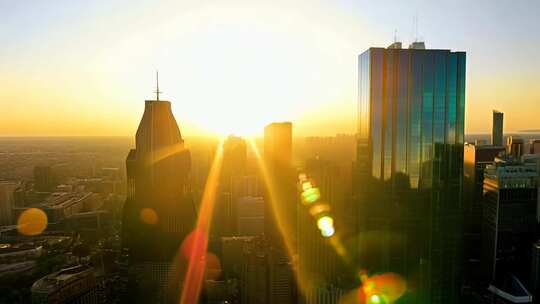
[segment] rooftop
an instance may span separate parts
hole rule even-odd
[[[49,293],[55,290],[59,289],[73,281],[86,277],[90,276],[94,274],[93,268],[85,265],[78,265],[73,267],[65,268],[59,271],[48,275],[42,278],[35,282],[32,286],[32,292],[44,292]]]
[[[527,290],[517,277],[513,275],[509,275],[504,278],[499,280],[498,280],[489,286],[488,290],[494,294],[513,303],[532,303],[532,297],[531,293]]]
[[[42,204],[44,208],[45,207],[52,209],[59,209],[67,207],[76,203],[90,196],[93,193],[85,192],[55,192],[48,196]]]

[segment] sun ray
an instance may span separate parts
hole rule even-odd
[[[286,225],[283,221],[276,207],[276,203],[279,198],[276,192],[275,182],[268,170],[261,154],[253,138],[249,137],[247,140],[249,145],[256,157],[258,165],[267,189],[272,212],[274,213],[278,227],[280,233],[283,237],[288,255],[291,261],[295,261],[294,252],[294,245],[291,239],[287,236],[291,235],[287,230]],[[294,274],[300,290],[303,294],[307,289],[306,281],[303,275],[299,272],[295,264],[294,267]]]
[[[208,239],[208,235],[210,228],[213,211],[215,203],[223,157],[223,138],[219,144],[207,179],[199,211],[199,213],[195,229],[186,239],[192,237],[191,243],[191,247],[187,253],[189,259],[180,301],[181,304],[187,304],[198,303],[200,293],[204,277]]]

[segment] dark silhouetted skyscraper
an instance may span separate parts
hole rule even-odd
[[[180,248],[181,243],[194,227],[197,215],[191,196],[189,179],[191,164],[190,151],[184,147],[184,142],[168,101],[159,100],[159,95],[157,100],[145,100],[145,110],[136,134],[136,148],[130,151],[126,160],[128,195],[123,211],[122,241],[124,250],[128,257],[128,280],[127,303],[160,303],[173,301],[181,291],[178,283],[171,278],[182,279],[177,263],[172,263]]]
[[[465,53],[446,50],[429,50],[419,45],[408,49],[392,48],[370,48],[359,56],[358,145],[356,167],[356,194],[358,198],[359,260],[360,265],[372,272],[391,271],[403,274],[410,284],[417,287],[406,298],[412,303],[458,303],[460,286],[461,220],[465,92]]]
[[[212,235],[217,236],[228,236],[237,235],[237,205],[240,196],[244,195],[241,188],[246,174],[246,166],[247,150],[246,141],[240,137],[230,135],[224,142],[223,147],[223,161],[220,178],[220,186],[219,190],[221,194],[214,211],[213,220],[215,224],[212,229]]]
[[[264,158],[268,176],[268,194],[265,202],[264,221],[265,239],[267,240],[268,290],[267,303],[296,303],[296,290],[294,286],[294,280],[292,260],[290,254],[296,252],[297,231],[296,174],[292,167],[292,123],[288,122],[268,124],[264,130]]]
[[[265,212],[265,235],[271,246],[279,246],[283,245],[283,237],[290,237],[293,243],[296,239],[296,177],[292,168],[291,160],[292,158],[292,123],[288,122],[281,123],[272,123],[266,126],[264,130],[264,159],[272,185],[269,186],[274,189],[268,189],[271,194],[269,199],[265,200],[266,205]],[[282,237],[276,216],[280,217],[279,222],[282,223],[282,228],[289,233]]]
[[[504,113],[494,110],[493,109],[492,127],[491,144],[494,146],[503,146],[503,123]]]
[[[505,159],[498,158],[493,165],[488,165],[485,171],[484,186],[483,215],[482,240],[482,263],[485,282],[491,285],[490,290],[495,288],[502,289],[509,278],[514,277],[529,288],[530,284],[532,262],[531,257],[531,246],[538,241],[537,221],[536,217],[537,211],[538,179],[537,165],[533,163],[522,163],[511,158]]]
[[[478,249],[478,245],[481,241],[482,213],[484,173],[486,166],[492,164],[496,157],[500,154],[505,152],[505,148],[501,146],[470,144],[468,143],[464,145],[464,170],[463,193],[463,209],[464,219],[463,231],[464,235],[463,240],[464,245],[463,258],[464,263],[463,272],[464,294],[473,288],[478,288],[485,289],[485,286],[478,286],[482,273],[480,268],[481,254]]]

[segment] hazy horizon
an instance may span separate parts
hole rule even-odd
[[[505,131],[538,129],[540,92],[534,78],[540,67],[540,59],[535,54],[540,45],[540,36],[527,34],[540,26],[537,16],[540,4],[534,1],[507,2],[501,1],[458,1],[454,3],[434,3],[430,1],[409,1],[405,7],[399,1],[299,1],[292,4],[287,1],[229,1],[225,2],[171,1],[119,1],[103,3],[68,1],[53,6],[43,2],[0,4],[3,25],[0,36],[6,42],[0,60],[0,68],[5,71],[0,77],[5,89],[0,92],[1,106],[11,114],[0,121],[0,136],[86,135],[133,136],[146,99],[154,99],[155,70],[159,70],[162,99],[170,101],[183,134],[262,134],[263,125],[273,121],[293,121],[295,135],[329,135],[337,133],[356,133],[357,56],[370,47],[386,47],[393,41],[396,29],[398,39],[406,46],[417,38],[426,42],[426,47],[467,52],[466,133],[486,133],[490,131],[491,109],[505,112]],[[418,15],[418,32],[414,33],[413,18]]]

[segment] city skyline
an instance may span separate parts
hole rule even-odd
[[[264,125],[273,121],[295,121],[295,135],[354,133],[356,129],[356,56],[370,46],[386,47],[393,41],[396,29],[398,39],[406,45],[417,38],[426,42],[426,47],[468,51],[466,126],[465,133],[489,133],[490,112],[493,108],[507,114],[504,128],[509,132],[539,128],[534,118],[539,114],[536,106],[540,96],[534,88],[534,75],[540,64],[534,53],[540,44],[538,36],[526,34],[540,22],[533,15],[539,8],[538,3],[527,1],[517,3],[487,2],[444,4],[416,1],[405,7],[390,1],[378,3],[343,1],[328,3],[312,1],[302,1],[294,4],[238,1],[223,3],[162,2],[158,5],[143,1],[131,4],[128,12],[122,9],[124,1],[107,4],[86,4],[75,2],[53,7],[36,1],[33,6],[0,4],[5,25],[0,31],[0,36],[9,42],[0,61],[0,68],[6,71],[0,78],[6,85],[0,94],[4,106],[9,105],[10,115],[0,122],[0,136],[94,136],[130,136],[142,111],[140,96],[152,97],[155,70],[160,69],[164,100],[173,100],[176,106],[175,114],[188,134],[262,134]],[[418,34],[414,33],[413,19],[418,18]],[[516,56],[511,50],[519,46],[522,55]],[[453,12],[453,18],[442,18],[448,11]],[[518,99],[522,106],[514,107]]]
[[[2,114],[0,118],[0,303],[28,303],[337,304],[470,303],[487,304],[538,303],[540,298],[540,140],[538,80],[540,36],[528,34],[540,26],[540,2],[487,0],[438,3],[432,1],[362,0],[227,0],[116,0],[105,2],[59,1],[53,5],[38,0],[10,5],[0,0],[0,39],[7,38],[0,57]]]

